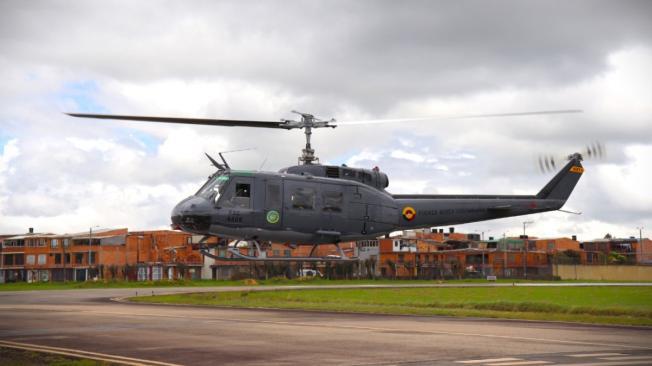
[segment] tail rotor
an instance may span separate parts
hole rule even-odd
[[[564,162],[572,159],[575,155],[549,154],[542,154],[538,156],[538,166],[541,173],[547,173],[556,171],[558,166],[562,165]],[[582,148],[580,155],[582,160],[596,160],[603,159],[606,155],[606,147],[600,142],[596,141],[587,145],[583,150]]]

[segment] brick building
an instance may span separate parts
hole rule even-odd
[[[119,229],[107,229],[69,234],[35,233],[31,230],[27,234],[8,236],[1,239],[0,264],[0,283],[20,281],[34,282],[41,281],[78,281],[106,279],[152,280],[186,278],[199,278],[202,264],[202,257],[197,251],[193,251],[191,236],[183,232],[167,230],[130,232],[125,228]]]

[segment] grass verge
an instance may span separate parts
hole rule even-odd
[[[10,348],[0,347],[0,364],[4,366],[39,366],[43,365],[60,366],[108,366],[119,365],[119,364],[87,359],[83,359],[48,353],[37,352]]]
[[[240,286],[251,285],[250,280],[162,280],[160,281],[108,281],[68,282],[41,282],[31,283],[21,282],[0,284],[0,291],[58,290],[83,289],[122,288],[179,287]],[[457,284],[490,283],[483,279],[472,279],[439,281],[435,280],[402,280],[382,279],[370,280],[366,279],[354,280],[331,280],[319,278],[304,278],[288,279],[284,277],[277,277],[266,280],[257,280],[253,283],[260,286],[273,285],[317,285],[321,286],[334,285],[390,285],[435,284],[439,283],[446,284]],[[561,283],[584,282],[590,283],[605,282],[634,282],[632,281],[576,281],[572,280],[556,281],[539,281],[512,279],[498,279],[497,283]]]
[[[648,287],[515,287],[475,288],[406,288],[384,289],[324,289],[293,291],[254,291],[220,292],[149,296],[130,298],[136,302],[201,305],[228,307],[295,309],[322,311],[397,314],[458,316],[577,322],[585,323],[636,325],[652,326],[652,288]]]
[[[41,282],[31,283],[21,282],[0,284],[0,291],[56,290],[79,289],[122,288],[165,287],[195,287],[218,286],[239,286],[250,285],[249,280],[162,280],[160,281],[117,281],[61,282]],[[399,284],[412,284],[459,283],[488,283],[482,279],[452,280],[445,281],[427,280],[397,280],[385,279],[369,280],[365,279],[357,280],[331,280],[319,278],[304,278],[288,279],[284,277],[276,277],[266,280],[256,280],[254,284],[263,286],[268,285],[347,285],[370,284],[380,285]],[[497,281],[507,283],[518,282],[538,282],[520,280],[502,279]]]

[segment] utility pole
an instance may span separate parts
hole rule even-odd
[[[100,227],[96,225],[89,228],[89,238],[88,261],[88,267],[86,273],[86,280],[87,282],[90,278],[91,260],[91,256],[92,236],[92,229],[95,228]]]
[[[524,221],[523,223],[522,221],[523,227],[523,234],[525,237],[526,233],[526,225],[528,225],[534,223],[534,221]]]
[[[639,237],[640,255],[640,261],[642,264],[643,260],[643,247],[642,234],[642,230],[645,228],[641,226],[636,228],[639,230]]]
[[[87,282],[90,278],[91,258],[91,254],[92,254],[91,250],[92,242],[92,227],[90,227],[89,230],[89,236],[88,263],[88,267],[86,273],[86,280]]]
[[[524,278],[527,279],[527,271],[528,243],[528,238],[526,234],[526,225],[533,223],[533,221],[524,221],[523,224],[523,230],[524,250],[524,257],[523,264],[524,274]]]

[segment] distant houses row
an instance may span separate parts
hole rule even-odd
[[[620,264],[652,264],[652,243],[649,239],[625,238],[609,238],[580,242],[573,238],[541,238],[525,237],[482,240],[478,234],[455,233],[452,228],[446,231],[440,229],[408,231],[396,236],[340,244],[344,254],[354,261],[332,263],[328,262],[304,263],[287,259],[305,257],[310,253],[311,246],[289,246],[278,243],[269,243],[264,249],[268,258],[285,261],[253,262],[238,260],[227,250],[228,241],[213,237],[200,243],[201,237],[177,231],[165,230],[131,231],[125,228],[99,230],[69,234],[35,233],[32,229],[22,235],[0,235],[0,283],[22,281],[31,282],[109,280],[146,281],[184,279],[206,279],[263,278],[273,276],[296,276],[306,273],[301,269],[310,268],[327,277],[336,278],[406,278],[439,279],[495,276],[499,278],[553,278],[553,265],[562,264],[599,265]],[[319,247],[315,255],[323,257],[340,255],[332,244]],[[235,249],[244,254],[252,255],[253,247],[241,242]],[[200,246],[219,259],[202,256]]]

